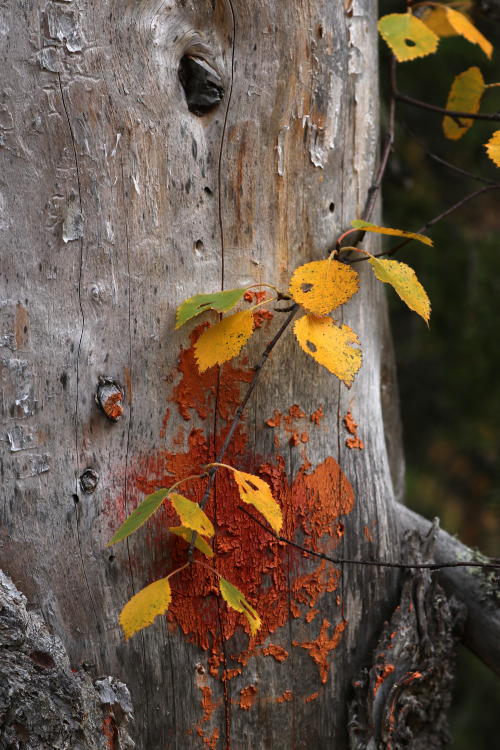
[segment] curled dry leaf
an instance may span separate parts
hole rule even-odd
[[[245,293],[245,288],[239,288],[210,294],[198,294],[184,301],[179,307],[177,311],[176,329],[180,328],[187,321],[208,310],[212,309],[220,313],[229,311],[235,306]]]
[[[299,267],[293,273],[289,288],[289,293],[295,301],[308,311],[316,315],[325,315],[346,302],[359,290],[359,278],[357,273],[349,266],[334,260],[328,259],[320,261],[314,261]]]
[[[436,51],[440,38],[418,18],[409,13],[399,14],[395,13],[381,17],[378,23],[379,32],[389,46],[399,62],[412,60],[419,57],[423,57]]]
[[[179,516],[183,525],[184,526],[206,536],[214,537],[214,528],[212,523],[198,504],[176,493],[170,493],[169,499]]]
[[[213,558],[214,556],[213,550],[201,536],[197,533],[194,546],[204,554],[207,558]],[[190,545],[193,534],[192,530],[183,526],[177,527],[170,527],[169,531],[180,537]]]
[[[199,371],[202,372],[212,366],[226,362],[236,356],[241,350],[252,334],[254,325],[253,315],[251,309],[230,315],[204,331],[194,345],[194,349]]]
[[[350,387],[356,374],[362,365],[362,351],[354,346],[360,343],[354,331],[345,325],[339,326],[329,317],[317,318],[306,314],[295,323],[294,332],[303,350],[337,377]]]
[[[479,110],[481,98],[485,90],[485,86],[483,77],[479,68],[474,66],[456,76],[451,87],[446,106],[447,109],[451,110],[475,113]],[[443,120],[443,130],[446,137],[452,140],[457,140],[462,137],[473,124],[473,119],[459,118],[458,120],[447,116]]]
[[[119,621],[124,631],[125,641],[141,629],[150,625],[158,615],[164,614],[167,610],[172,598],[168,578],[164,578],[151,584],[143,589],[128,602],[123,609],[120,615]]]
[[[255,609],[250,605],[241,591],[236,587],[221,576],[219,581],[220,585],[220,591],[222,596],[229,606],[237,611],[242,613],[246,616],[249,623],[252,636],[255,636],[261,625],[261,620]]]
[[[390,236],[394,236],[416,240],[430,246],[433,246],[433,241],[424,235],[403,230],[390,228],[376,225],[370,222],[362,220],[353,220],[351,224],[354,228],[366,231]]]
[[[429,299],[423,287],[418,280],[414,270],[406,264],[397,261],[384,259],[370,258],[369,262],[374,271],[376,278],[385,283],[389,283],[395,290],[400,297],[408,306],[408,307],[416,312],[428,323],[431,308]]]

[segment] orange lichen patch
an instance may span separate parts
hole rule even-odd
[[[314,693],[306,698],[306,703],[309,703],[313,701],[314,700],[316,700],[319,695],[319,693],[318,692]]]
[[[250,710],[255,700],[257,694],[257,690],[254,685],[249,685],[249,686],[241,690],[241,697],[239,703],[241,709],[246,710]]]
[[[289,444],[293,447],[294,447],[300,442],[300,438],[297,432],[293,431],[291,436],[289,439]]]
[[[352,415],[350,410],[349,410],[343,420],[346,427],[350,434],[354,436],[353,438],[346,438],[346,446],[351,449],[356,448],[362,450],[364,449],[364,445],[362,440],[358,436],[357,432],[358,424],[354,422]]]
[[[258,310],[253,313],[254,321],[254,329],[261,328],[265,320],[266,321],[271,321],[274,317],[272,312],[268,310]]]
[[[292,694],[290,690],[288,690],[283,693],[283,695],[277,698],[276,702],[280,704],[286,702],[284,701],[288,702],[291,700]]]
[[[257,303],[259,303],[263,301],[266,295],[266,291],[257,291],[259,292],[255,292],[255,296]]]
[[[248,290],[244,293],[244,297],[245,301],[252,303],[254,298],[255,293],[253,291],[249,290]]]
[[[282,419],[282,415],[280,411],[276,409],[275,408],[273,418],[267,419],[266,424],[270,427],[279,427],[281,424]]]
[[[193,565],[172,577],[172,601],[167,614],[170,630],[183,632],[188,640],[211,652],[208,665],[210,675],[219,679],[227,678],[231,667],[244,666],[254,649],[292,617],[300,618],[304,603],[311,607],[324,593],[335,589],[339,573],[332,567],[327,575],[316,559],[303,557],[302,553],[274,540],[237,507],[241,503],[237,488],[229,472],[220,470],[205,510],[216,529],[217,572],[242,591],[262,619],[262,626],[246,653],[234,656],[240,664],[224,660],[223,646],[238,630],[249,628],[241,614],[220,603],[219,592],[210,570]],[[191,350],[181,352],[179,367],[180,380],[173,390],[172,400],[184,419],[208,419],[204,429],[192,429],[186,436],[186,445],[161,445],[154,453],[129,459],[126,475],[115,472],[116,486],[127,486],[127,497],[108,497],[106,509],[110,531],[114,531],[146,495],[201,471],[203,466],[214,459],[228,433],[231,419],[239,405],[241,385],[251,381],[254,371],[244,363],[237,369],[231,362],[200,375]],[[283,510],[283,535],[301,542],[309,549],[332,554],[345,527],[339,517],[351,511],[355,499],[352,488],[336,461],[329,456],[315,468],[306,460],[291,483],[282,455],[266,460],[248,449],[244,422],[239,422],[223,462],[260,477],[269,484],[274,498]],[[165,503],[146,523],[140,532],[130,538],[131,556],[139,584],[143,585],[164,577],[185,563],[187,544],[182,538],[168,533],[168,528],[179,523],[170,503]],[[206,488],[206,479],[194,479],[182,487],[183,494],[191,500],[200,501]],[[298,586],[302,602],[289,597],[289,585],[296,577],[303,578],[305,573],[314,577]],[[285,426],[290,429],[293,421],[305,418],[304,412],[295,404],[285,418]],[[276,410],[270,426],[282,424],[281,413]],[[151,567],[140,567],[146,548]],[[213,438],[213,419],[218,409],[217,436]],[[203,328],[203,324],[192,333],[192,343]],[[195,549],[195,557],[202,554]]]
[[[373,694],[375,696],[380,686],[384,681],[388,675],[392,674],[395,668],[393,664],[387,664],[382,673],[377,677],[376,683],[374,687]]]
[[[203,737],[203,743],[209,746],[209,750],[216,750],[217,741],[219,737],[219,729],[215,727],[210,737]]]
[[[321,419],[325,416],[322,407],[321,403],[316,410],[313,414],[312,413],[309,420],[319,426]]]
[[[372,542],[373,540],[372,534],[371,534],[369,529],[368,526],[365,525],[364,530],[365,536],[369,542]]]
[[[160,438],[164,438],[165,436],[167,423],[170,415],[170,409],[167,409],[166,413],[163,419],[163,425],[161,430],[160,431]]]
[[[121,404],[123,396],[121,392],[110,394],[106,400],[103,406],[104,411],[109,418],[116,421],[123,415],[123,408]]]
[[[328,654],[336,648],[340,640],[343,631],[348,623],[345,619],[336,626],[332,638],[328,638],[327,633],[330,623],[324,618],[319,637],[314,641],[303,643],[294,642],[293,645],[297,645],[308,650],[310,655],[319,667],[320,677],[322,684],[326,683],[327,678],[330,666],[328,660]]]
[[[281,663],[287,659],[289,655],[287,651],[281,647],[270,643],[268,647],[263,648],[262,653],[266,656],[273,656],[277,661]]]
[[[208,721],[211,717],[213,711],[215,707],[212,701],[212,693],[211,689],[207,686],[201,686],[200,688],[202,692],[202,707],[204,714],[200,722],[201,723]]]
[[[305,413],[302,410],[298,405],[295,404],[290,407],[288,415],[284,415],[285,431],[288,432],[292,432],[294,428],[293,427],[293,423],[298,420],[306,417]]]
[[[225,671],[225,678],[226,680],[230,680],[237,676],[242,672],[241,668],[236,668],[234,669],[230,669]]]
[[[298,577],[293,584],[292,591],[296,601],[307,604],[313,609],[319,596],[326,592],[332,593],[337,587],[340,576],[340,572],[330,566],[325,571],[326,565],[323,559],[318,569],[312,573]]]
[[[306,613],[306,618],[305,618],[307,623],[310,623],[314,618],[319,611],[318,609],[313,609]]]
[[[116,726],[113,718],[111,715],[111,710],[109,707],[107,716],[103,720],[101,726],[101,730],[107,739],[106,748],[108,750],[114,750],[114,741],[117,737]]]

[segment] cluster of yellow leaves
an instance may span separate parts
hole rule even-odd
[[[417,16],[410,10],[406,13],[395,13],[384,16],[379,20],[378,27],[380,33],[399,62],[404,62],[428,55],[436,51],[440,37],[459,36],[480,47],[487,57],[491,59],[493,48],[491,44],[479,31],[465,14],[445,4],[429,2],[428,4],[418,4]],[[450,111],[474,114],[478,112],[482,96],[487,88],[480,70],[475,66],[456,76],[451,87],[446,106]],[[445,116],[443,122],[443,130],[446,137],[452,140],[457,140],[463,136],[473,124],[473,118],[453,116]],[[500,131],[496,131],[485,146],[488,156],[500,167]]]
[[[202,536],[213,537],[215,533],[213,524],[198,504],[175,492],[172,488],[159,490],[146,497],[126,520],[107,545],[114,544],[125,539],[143,525],[166,500],[170,501],[181,521],[182,526],[170,527],[169,531],[182,538],[190,545],[195,532],[195,547],[209,558],[213,558],[213,551]],[[144,588],[127,603],[121,612],[120,620],[126,639],[143,628],[151,624],[158,615],[165,614],[171,602],[171,591],[168,579],[178,571],[174,571],[170,576],[155,582]],[[254,506],[265,518],[276,533],[280,531],[283,521],[281,510],[272,495],[269,485],[259,477],[239,471],[229,466],[219,464],[233,472],[241,500]],[[221,594],[229,606],[242,613],[247,617],[252,635],[256,633],[261,623],[259,616],[236,587],[220,576]]]

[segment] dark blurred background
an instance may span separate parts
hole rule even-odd
[[[500,556],[500,334],[500,190],[494,190],[471,201],[427,232],[434,241],[434,249],[414,242],[399,251],[395,257],[413,266],[433,305],[429,331],[421,318],[409,310],[391,289],[388,293],[398,368],[406,462],[406,494],[408,506],[430,519],[439,515],[442,527],[466,544],[492,556]],[[449,141],[443,136],[442,117],[399,102],[396,107],[396,142],[383,185],[383,212],[385,225],[414,231],[483,184],[459,175],[431,160],[404,128],[403,122],[428,149],[456,166],[489,179],[500,181],[500,171],[487,156],[484,146],[500,123],[477,122],[459,141]],[[444,108],[454,76],[477,64],[487,84],[500,82],[500,0],[482,0],[483,11],[477,2],[473,14],[477,26],[495,47],[491,63],[479,47],[457,37],[442,38],[436,55],[396,66],[399,92]],[[491,750],[500,732],[500,680],[464,648],[460,648],[461,668],[450,718],[455,750]],[[389,66],[388,47],[381,41],[382,126],[386,127]],[[500,88],[485,91],[480,111],[500,112]],[[405,11],[405,2],[381,1],[379,14]]]

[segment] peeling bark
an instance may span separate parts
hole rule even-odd
[[[26,611],[26,597],[17,590],[9,577],[0,570],[0,747],[9,750],[119,750],[132,750],[135,745],[128,733],[133,717],[129,691],[124,684],[108,676],[92,681],[89,673],[82,667],[77,670],[71,669],[67,653],[60,639],[50,634],[42,618],[37,613]]]

